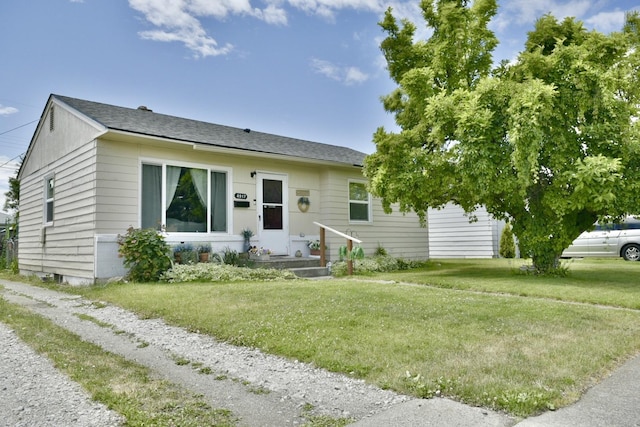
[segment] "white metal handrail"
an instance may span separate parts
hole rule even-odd
[[[325,240],[325,230],[329,231],[347,240],[347,252],[351,253],[353,246],[353,241],[359,244],[363,242],[358,239],[336,230],[332,228],[322,224],[315,221],[312,223],[320,227],[320,262],[322,267],[326,267]],[[351,275],[353,274],[353,262],[350,256],[349,258],[348,256],[347,263],[348,274]]]
[[[339,236],[347,239],[359,244],[363,242],[362,241],[346,234],[331,228],[327,226],[320,223],[314,221],[313,224],[319,226],[319,227],[338,235]]]

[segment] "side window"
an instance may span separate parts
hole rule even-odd
[[[370,195],[366,188],[366,184],[362,182],[353,181],[349,183],[349,220],[353,222],[371,222],[371,204]]]
[[[53,176],[47,176],[44,181],[44,221],[45,225],[52,225],[54,218],[54,205],[55,185],[55,181]]]
[[[628,229],[632,230],[636,230],[640,229],[640,222],[633,220],[634,221],[629,221],[626,223],[628,227]]]

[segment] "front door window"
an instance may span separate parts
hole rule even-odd
[[[263,189],[263,215],[262,217],[264,230],[283,230],[283,205],[282,182],[279,180],[265,179],[262,181]]]

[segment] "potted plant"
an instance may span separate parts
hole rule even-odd
[[[187,243],[187,244],[181,243],[183,244],[176,245],[173,249],[174,259],[176,264],[179,264],[183,263],[183,253],[193,251],[193,247],[192,245]]]
[[[265,261],[270,259],[271,250],[263,248],[259,248],[256,246],[251,246],[248,252],[249,254],[249,258],[252,260]]]
[[[244,240],[244,245],[243,252],[248,252],[251,248],[250,240],[254,235],[254,234],[251,229],[247,228],[243,228],[245,229],[242,229],[241,234],[243,236]]]
[[[197,251],[199,255],[199,262],[208,262],[209,260],[209,255],[211,251],[211,244],[209,243],[202,243],[197,247]]]
[[[313,241],[308,241],[307,247],[308,246],[310,250],[310,255],[320,255],[320,249],[321,247],[320,240],[311,240]],[[326,245],[325,248],[326,250]]]

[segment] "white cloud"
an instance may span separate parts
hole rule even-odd
[[[285,10],[275,5],[268,5],[263,11],[257,10],[255,12],[257,17],[261,18],[264,21],[269,24],[282,25],[286,25],[288,21],[287,19],[287,15]]]
[[[140,32],[140,36],[145,39],[166,42],[181,42],[198,57],[225,55],[233,50],[233,45],[229,43],[219,47],[218,41],[203,28],[200,19],[209,17],[220,20],[235,15],[254,17],[271,25],[284,25],[288,23],[287,7],[332,20],[338,11],[348,9],[382,14],[388,7],[392,7],[396,16],[401,17],[420,18],[418,2],[410,0],[385,1],[381,0],[261,0],[267,7],[261,8],[252,6],[252,0],[129,0],[129,7],[143,14],[146,20],[157,28]]]
[[[344,67],[338,66],[328,61],[315,58],[311,58],[311,66],[314,71],[331,79],[342,83],[348,85],[360,84],[368,80],[369,76],[356,67]]]
[[[14,114],[18,112],[19,110],[13,107],[10,107],[4,106],[0,104],[0,116]]]
[[[130,7],[142,13],[147,21],[159,29],[140,32],[141,37],[151,40],[167,42],[175,41],[181,42],[189,49],[193,51],[196,57],[202,57],[224,55],[232,51],[233,45],[228,43],[223,46],[219,46],[217,41],[204,30],[199,18],[211,17],[221,20],[230,15],[247,15],[262,19],[270,23],[281,23],[285,16],[276,6],[270,5],[264,10],[252,8],[249,0],[218,0],[214,1],[204,0],[129,0]]]
[[[331,79],[335,80],[340,81],[340,69],[329,61],[313,58],[311,61],[311,66],[315,72],[323,75]]]
[[[544,15],[550,13],[560,20],[570,16],[576,17],[580,19],[594,6],[594,2],[590,0],[573,0],[569,1],[551,0],[512,0],[500,7],[497,21],[500,28],[512,24],[531,24]]]
[[[374,12],[381,12],[394,2],[388,2],[377,0],[288,0],[288,3],[295,8],[310,14],[315,14],[328,19],[333,19],[336,12],[345,9],[349,9]]]
[[[369,75],[363,72],[356,67],[349,67],[346,69],[346,73],[344,81],[347,85],[359,84],[364,82],[369,79]]]
[[[585,20],[585,23],[596,30],[604,33],[608,33],[621,30],[625,21],[625,12],[617,10],[610,12],[602,12]]]

